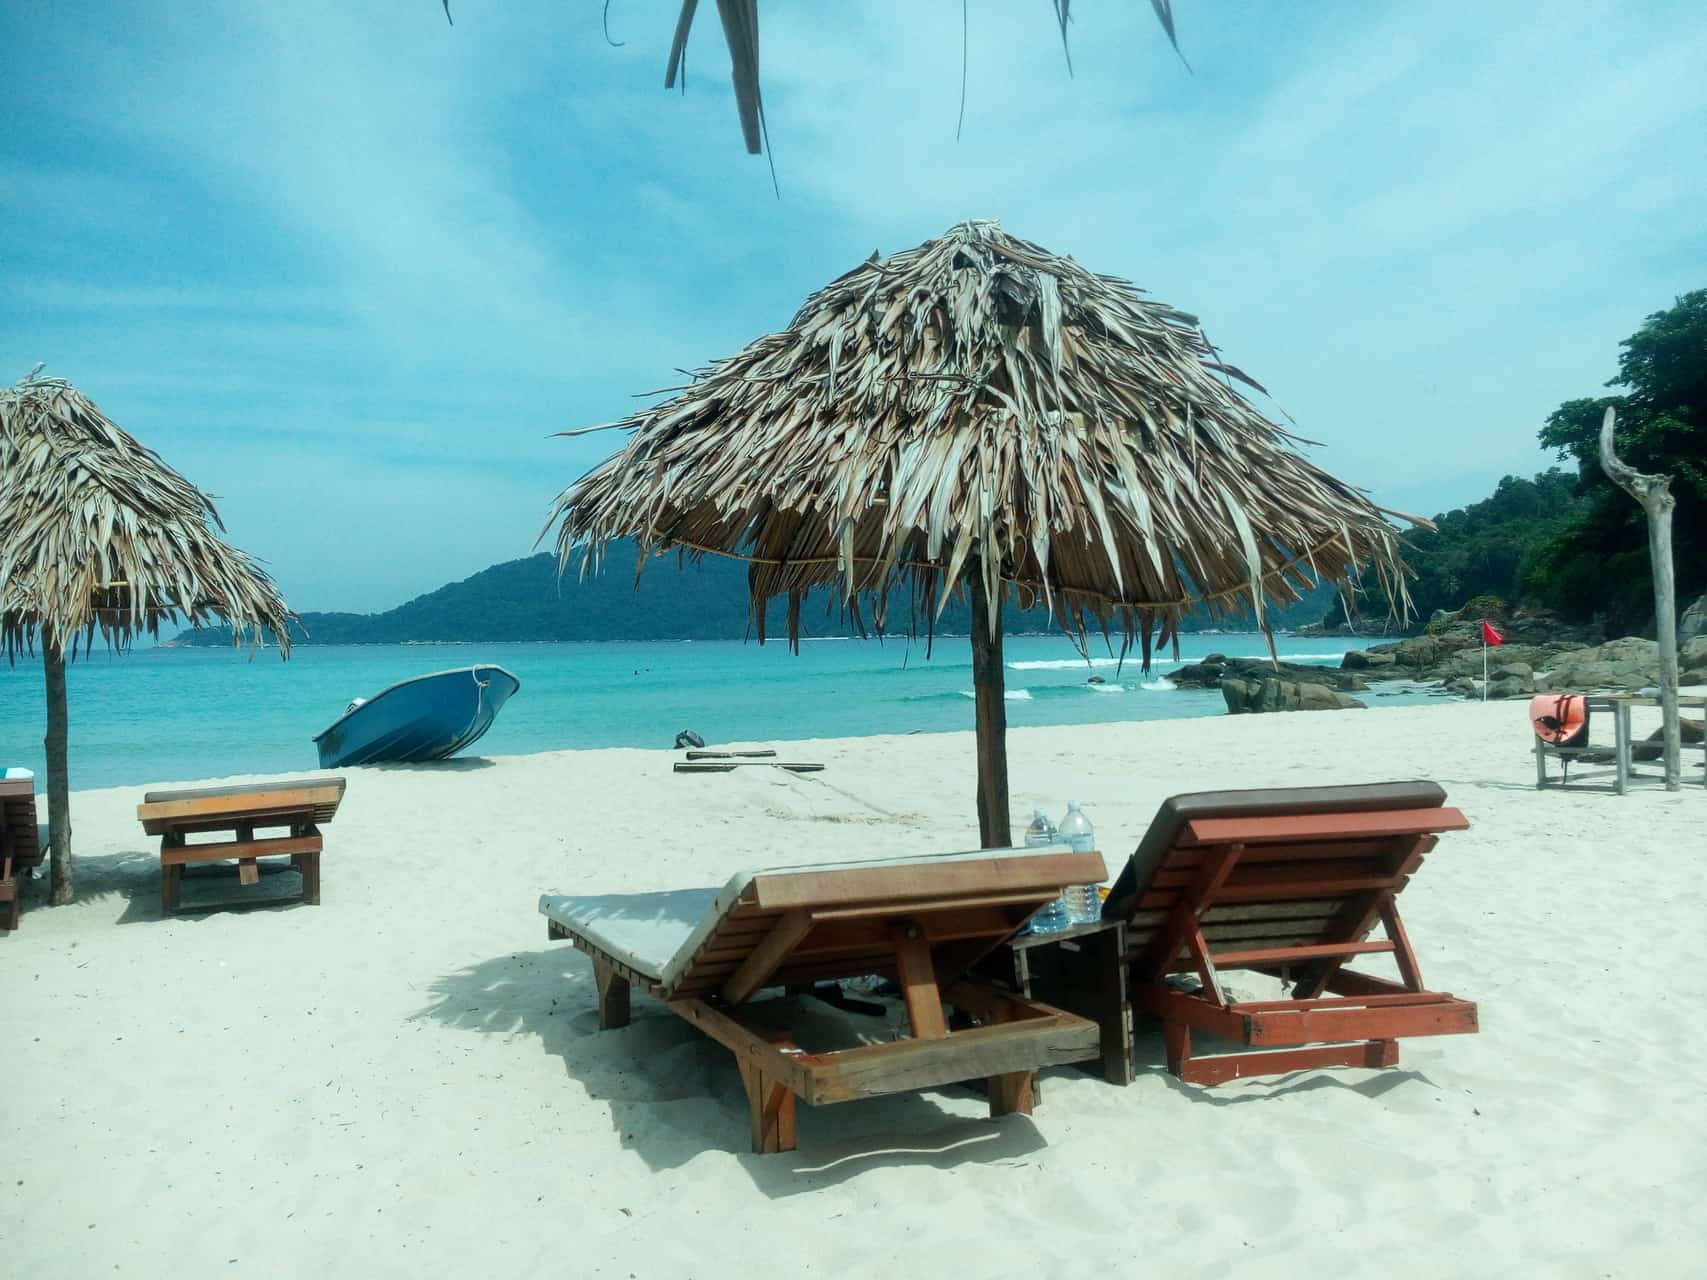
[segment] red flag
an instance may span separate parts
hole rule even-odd
[[[1497,646],[1504,644],[1504,636],[1487,621],[1483,620],[1481,624],[1482,638],[1484,645]]]

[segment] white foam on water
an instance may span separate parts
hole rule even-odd
[[[1084,658],[1016,661],[1005,664],[1009,670],[1061,670],[1120,666],[1123,660],[1113,657],[1093,657],[1088,659]],[[1327,653],[1282,653],[1278,655],[1280,661],[1304,664],[1337,665],[1343,660],[1343,652]],[[1154,665],[1179,666],[1203,662],[1203,657],[1187,657],[1176,660],[1158,655],[1152,659]],[[1139,655],[1135,651],[1124,660],[1125,665],[1136,666],[1140,663]],[[1234,655],[1265,660],[1266,652]]]
[[[1173,682],[1164,677],[1156,680],[1143,682],[1140,687],[1148,691],[1173,691],[1176,687]]]
[[[1026,688],[1004,690],[1004,699],[1008,701],[1033,701],[1031,692],[1027,689]],[[972,690],[959,690],[961,696],[970,699],[975,699],[976,693]]]
[[[1090,667],[1112,667],[1119,664],[1119,660],[1111,657],[1098,657],[1089,659],[1030,660],[1007,663],[1008,668],[1014,670],[1057,670]]]
[[[1091,684],[1088,686],[1093,692],[1102,693],[1121,693],[1125,692],[1125,687],[1120,684],[1103,683],[1101,684]]]

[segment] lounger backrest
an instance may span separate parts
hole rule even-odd
[[[1400,889],[1431,834],[1468,825],[1456,810],[1442,809],[1445,793],[1436,783],[1421,781],[1346,786],[1196,793],[1168,799],[1110,892],[1104,916],[1128,921],[1128,948],[1140,953],[1168,921],[1182,894],[1192,889],[1214,844],[1239,836],[1245,847],[1230,875],[1199,916],[1207,943],[1288,946],[1347,940],[1339,934],[1368,932],[1372,920],[1360,907],[1386,888]]]
[[[160,835],[166,831],[189,832],[227,828],[233,815],[248,818],[257,826],[283,825],[297,821],[319,823],[331,822],[345,792],[345,779],[340,776],[324,776],[305,779],[203,788],[147,792],[137,812],[147,834]]]
[[[694,933],[665,968],[658,988],[668,997],[718,994],[741,1000],[759,985],[790,985],[864,974],[894,975],[895,929],[916,928],[929,943],[938,982],[951,981],[1020,927],[1028,917],[1070,885],[1100,881],[1107,873],[1100,853],[1075,853],[1058,847],[1044,850],[1005,850],[742,873],[730,881]]]
[[[0,842],[9,852],[15,866],[36,866],[44,857],[38,838],[38,821],[32,781],[28,779],[7,779],[0,782],[0,829],[5,835]]]

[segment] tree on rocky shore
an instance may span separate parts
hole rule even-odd
[[[1621,394],[1568,401],[1551,415],[1539,435],[1542,443],[1578,465],[1582,506],[1537,553],[1525,584],[1536,597],[1574,617],[1603,611],[1615,630],[1644,630],[1652,617],[1653,591],[1644,515],[1600,468],[1599,431],[1606,409],[1617,411],[1617,454],[1638,471],[1672,475],[1676,505],[1673,530],[1678,592],[1687,599],[1707,588],[1707,288],[1682,295],[1670,309],[1650,315],[1639,331],[1623,342],[1618,375],[1606,385],[1624,390]]]
[[[1596,619],[1613,635],[1649,631],[1654,603],[1645,517],[1604,473],[1599,460],[1599,429],[1607,407],[1617,410],[1617,453],[1639,471],[1671,475],[1676,503],[1673,529],[1678,596],[1685,601],[1707,591],[1707,288],[1682,295],[1671,309],[1650,315],[1640,330],[1623,342],[1618,375],[1607,384],[1623,393],[1568,401],[1551,414],[1539,434],[1541,443],[1578,465],[1575,474],[1555,467],[1530,479],[1506,475],[1489,498],[1434,517],[1435,528],[1406,534],[1406,560],[1417,575],[1410,590],[1418,618],[1425,621],[1437,611],[1455,612],[1476,596],[1495,596],[1510,605],[1544,606],[1575,622]],[[1345,619],[1338,608],[1325,621],[1334,626]]]
[[[1454,612],[1473,599],[1492,598],[1511,605],[1525,596],[1525,583],[1538,556],[1577,515],[1581,504],[1577,477],[1556,467],[1529,479],[1506,475],[1487,499],[1434,516],[1435,529],[1417,529],[1405,535],[1406,559],[1416,574],[1410,588],[1418,622],[1425,622],[1438,611]],[[1378,594],[1365,600],[1360,592],[1359,613],[1379,620],[1384,609]],[[1331,627],[1344,622],[1343,605],[1325,619]]]

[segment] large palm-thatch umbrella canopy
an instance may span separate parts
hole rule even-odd
[[[223,528],[211,499],[108,418],[90,400],[63,379],[40,376],[39,369],[12,388],[0,390],[0,642],[9,660],[41,643],[48,686],[48,787],[55,901],[70,897],[69,826],[66,771],[64,660],[99,634],[120,649],[139,633],[157,634],[161,621],[187,620],[195,625],[220,617],[231,623],[235,640],[272,631],[282,654],[288,654],[290,611],[265,571],[219,536]]]
[[[592,566],[612,539],[635,538],[644,550],[723,554],[747,559],[754,624],[763,640],[765,599],[788,595],[790,639],[798,638],[798,603],[809,588],[835,586],[846,601],[873,592],[880,626],[888,590],[903,580],[933,609],[963,580],[972,594],[980,737],[980,818],[986,845],[1008,839],[1000,652],[999,604],[1011,589],[1023,606],[1043,601],[1071,634],[1113,624],[1148,657],[1190,611],[1264,618],[1265,602],[1293,602],[1322,578],[1344,583],[1371,568],[1397,610],[1408,610],[1396,529],[1366,496],[1296,453],[1295,438],[1262,415],[1232,384],[1254,382],[1220,358],[1192,317],[979,220],[886,260],[876,255],[811,296],[788,327],[701,371],[673,397],[611,425],[632,432],[626,447],[562,492],[551,511],[561,563],[584,546]]]

